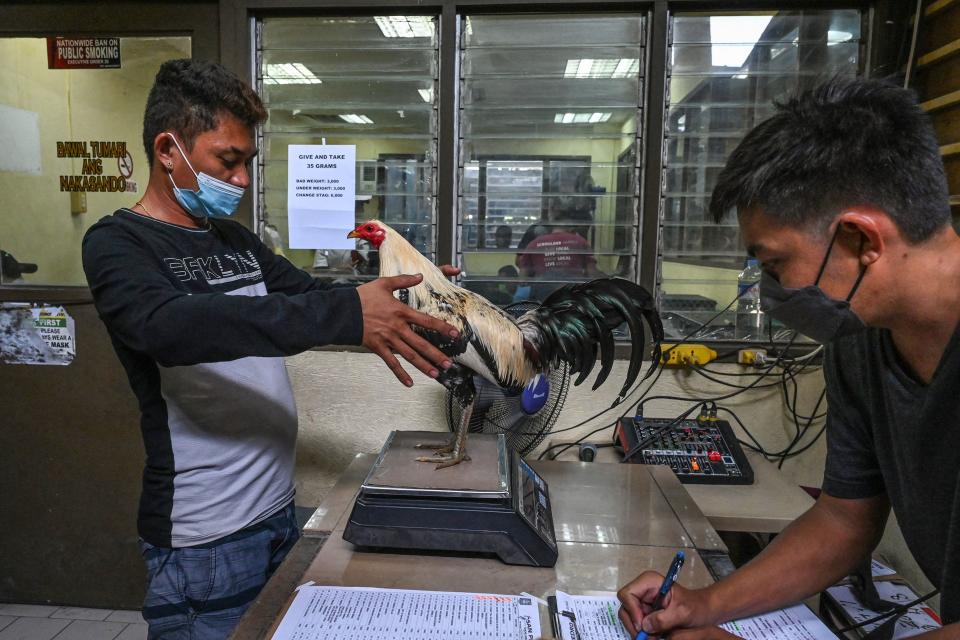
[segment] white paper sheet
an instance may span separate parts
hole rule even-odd
[[[488,594],[340,587],[302,586],[273,636],[273,640],[431,640],[460,637],[475,640],[534,640],[541,636],[538,605],[529,597]]]
[[[894,640],[906,638],[942,627],[934,612],[922,603],[908,609],[908,614],[899,618],[894,631]],[[854,622],[860,622],[873,618],[879,614],[860,605],[848,585],[837,585],[828,589],[829,593],[843,608]],[[887,581],[875,583],[880,598],[887,601],[903,604],[916,600],[918,596],[909,586]],[[880,625],[883,621],[863,626],[863,631],[868,632]]]
[[[41,143],[38,113],[0,104],[0,148],[4,149],[0,157],[0,172],[15,172],[38,176],[42,174],[41,165]]]
[[[594,595],[584,595],[574,596],[557,590],[556,595],[557,605],[560,621],[560,639],[565,640],[633,640],[619,620],[618,615],[621,604],[615,595],[598,596]],[[575,620],[561,614],[568,611],[574,614]]]
[[[345,236],[355,228],[356,204],[356,145],[288,145],[288,193],[287,201],[288,213],[289,245],[290,249],[356,249],[356,241]]]
[[[726,631],[747,640],[836,640],[837,636],[807,607],[803,604],[749,618],[730,622],[720,625]]]
[[[875,559],[871,559],[871,571],[873,577],[883,577],[897,574],[896,571]]]

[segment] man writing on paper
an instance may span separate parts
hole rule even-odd
[[[675,586],[660,612],[648,608],[663,578],[650,571],[621,589],[622,620],[631,633],[640,627],[652,635],[669,633],[671,639],[731,637],[712,625],[794,604],[843,578],[877,546],[892,506],[911,552],[930,581],[941,590],[943,629],[916,638],[960,638],[960,426],[956,417],[960,386],[960,238],[952,227],[945,172],[932,126],[909,91],[878,81],[836,79],[779,107],[778,113],[751,131],[731,156],[712,195],[711,210],[717,221],[732,207],[737,210],[745,245],[762,263],[761,300],[771,317],[826,345],[824,361],[828,403],[826,467],[821,498],[751,562],[720,583],[697,591]]]
[[[221,218],[233,214],[250,180],[247,166],[255,155],[254,128],[266,118],[264,106],[250,87],[219,65],[204,61],[172,60],[161,66],[145,107],[143,139],[151,170],[149,184],[141,201],[100,220],[83,238],[83,265],[99,314],[105,323],[140,406],[146,461],[138,523],[149,582],[143,613],[151,638],[225,639],[296,540],[299,532],[293,513],[293,469],[298,417],[283,357],[323,344],[362,344],[379,355],[406,386],[413,384],[393,353],[397,353],[431,378],[450,364],[446,356],[412,331],[411,324],[454,335],[453,327],[401,304],[391,292],[420,282],[417,275],[380,279],[358,287],[330,288],[267,249],[258,237],[237,223]]]

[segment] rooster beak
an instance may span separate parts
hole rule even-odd
[[[355,230],[352,230],[347,236],[347,238],[359,238],[361,237],[359,233]]]

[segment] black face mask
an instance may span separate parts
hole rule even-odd
[[[840,337],[863,330],[867,327],[862,320],[850,307],[850,301],[860,285],[866,272],[866,266],[862,266],[859,275],[845,300],[838,300],[828,297],[818,285],[825,269],[838,233],[838,227],[827,250],[814,284],[801,288],[784,288],[777,279],[766,271],[762,272],[760,283],[760,301],[763,311],[786,326],[821,343],[828,343]],[[861,238],[861,251],[864,242]]]

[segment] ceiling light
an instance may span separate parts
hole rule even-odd
[[[621,78],[634,77],[639,74],[639,58],[603,58],[595,59],[588,58],[584,59],[568,59],[564,73],[564,78]]]
[[[349,123],[354,124],[372,124],[374,123],[370,118],[365,115],[359,114],[340,114],[339,117],[343,120]]]
[[[300,63],[284,63],[280,64],[266,64],[266,72],[263,78],[264,84],[321,84],[322,81],[313,74],[307,67]]]
[[[567,124],[592,124],[606,122],[612,117],[612,113],[592,112],[580,113],[566,112],[564,113],[556,113],[554,119],[554,123]]]
[[[427,16],[375,16],[374,19],[384,36],[388,38],[428,38],[434,35],[434,18]]]
[[[851,41],[853,38],[853,34],[846,31],[840,31],[828,30],[827,45],[832,46]]]

